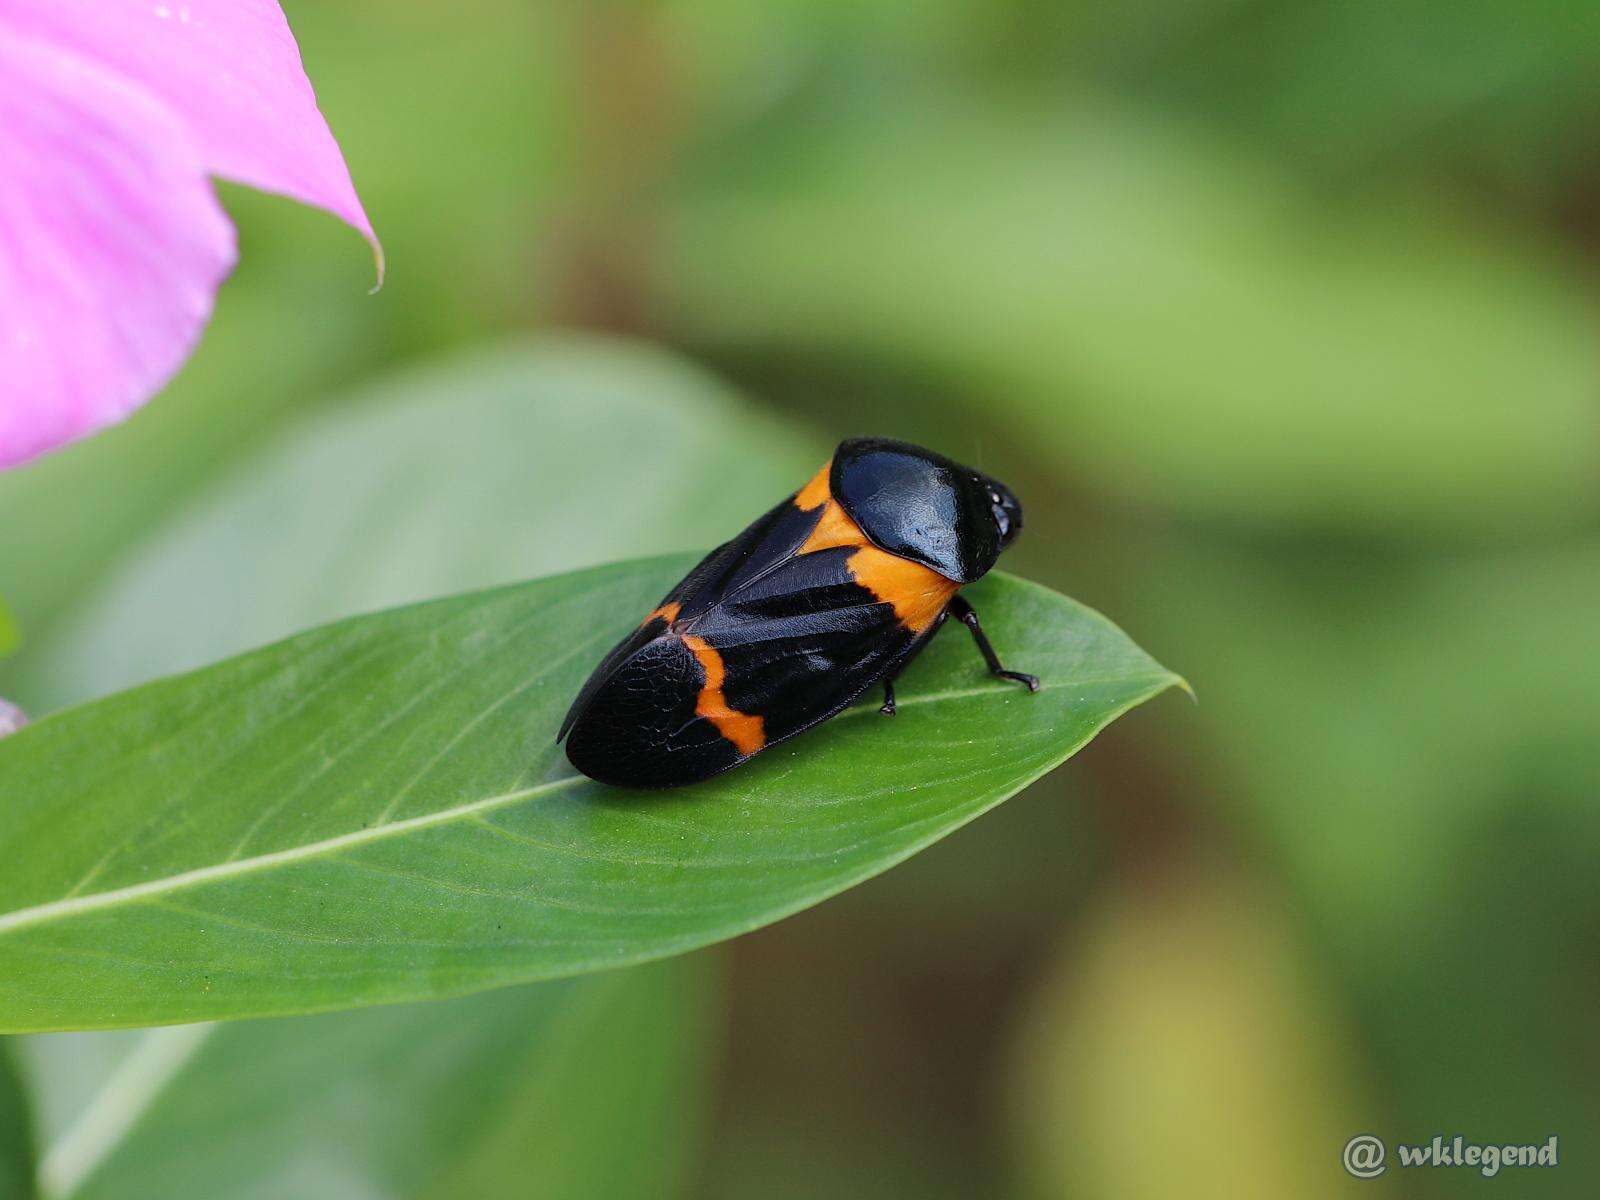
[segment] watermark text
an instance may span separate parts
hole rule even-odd
[[[1406,1168],[1426,1167],[1475,1169],[1485,1177],[1494,1177],[1506,1168],[1551,1167],[1559,1165],[1559,1137],[1553,1134],[1542,1143],[1524,1144],[1485,1144],[1473,1142],[1460,1135],[1450,1137],[1439,1135],[1424,1143],[1396,1143],[1391,1154],[1384,1141],[1373,1134],[1358,1134],[1345,1142],[1341,1162],[1348,1173],[1357,1178],[1375,1178],[1385,1173],[1391,1165]]]

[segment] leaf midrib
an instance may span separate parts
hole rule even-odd
[[[352,847],[471,817],[589,781],[582,775],[572,774],[525,788],[480,799],[427,814],[379,824],[286,849],[191,869],[160,878],[88,895],[73,896],[0,914],[0,936],[25,928],[219,880],[224,880],[272,867],[316,859]],[[911,696],[900,702],[899,708],[1001,693],[1002,689],[990,686]],[[1041,691],[1101,683],[1131,683],[1145,676],[1118,676],[1093,679],[1073,679],[1057,684],[1043,683]],[[861,707],[841,713],[835,720],[877,711]],[[1168,676],[1161,673],[1147,677],[1152,680]]]
[[[544,794],[585,779],[575,774],[527,788],[480,799],[432,813],[359,829],[299,846],[197,868],[126,887],[54,901],[0,915],[0,935],[22,927],[171,891],[219,879],[225,879],[271,867],[315,858],[353,846],[444,823]]]

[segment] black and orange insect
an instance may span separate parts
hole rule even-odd
[[[1039,689],[1036,677],[1004,668],[959,589],[984,575],[1022,529],[1021,505],[1005,485],[925,449],[889,439],[846,440],[810,482],[701,561],[597,667],[572,705],[558,734],[574,767],[601,782],[638,787],[676,786],[709,778],[835,715],[875,683],[884,683],[883,713],[895,713],[894,679],[952,615],[967,625],[991,673]]]

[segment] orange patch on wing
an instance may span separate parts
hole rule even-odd
[[[803,511],[809,512],[831,499],[830,483],[831,459],[817,473],[794,497],[794,504]]]
[[[870,544],[857,524],[831,495],[830,482],[831,463],[824,465],[796,496],[794,502],[804,513],[821,509],[817,524],[796,552],[801,555],[842,546],[863,547]]]
[[[734,709],[728,704],[722,689],[726,674],[723,659],[719,652],[703,638],[683,634],[683,641],[700,663],[705,673],[705,682],[700,691],[696,707],[697,715],[712,723],[724,737],[735,745],[742,755],[749,756],[761,750],[766,744],[764,720],[761,716],[744,713]]]
[[[869,544],[864,534],[856,523],[837,502],[830,498],[825,501],[817,524],[797,552],[802,555],[842,546],[863,547]]]
[[[674,601],[662,605],[648,614],[640,623],[640,627],[647,625],[655,619],[660,618],[670,625],[676,620],[682,607],[678,602]]]
[[[923,633],[944,609],[959,588],[957,583],[921,564],[867,544],[848,558],[847,565],[856,582],[870,591],[879,602],[891,604],[899,621],[914,633]]]

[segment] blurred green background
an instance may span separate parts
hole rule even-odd
[[[1542,0],[772,0],[768,1],[288,0],[306,63],[389,255],[389,283],[369,298],[366,247],[327,216],[226,186],[243,253],[200,351],[171,389],[127,425],[0,479],[0,590],[21,644],[0,669],[0,693],[37,713],[352,611],[633,554],[709,546],[800,482],[838,437],[872,431],[921,441],[1006,479],[1025,500],[1029,530],[1005,563],[1103,610],[1198,688],[1200,707],[1170,699],[1119,724],[1054,777],[879,881],[680,967],[455,1004],[243,1027],[197,1051],[165,1034],[29,1039],[11,1049],[55,1194],[208,1196],[1191,1197],[1453,1196],[1480,1188],[1590,1197],[1600,1173],[1600,25],[1600,5]],[[1399,1171],[1359,1183],[1338,1165],[1345,1139],[1366,1131],[1393,1141],[1539,1142],[1560,1135],[1562,1166],[1487,1181],[1466,1170]],[[151,1190],[170,1147],[234,1136],[248,1124],[265,1140]],[[300,1092],[328,1095],[343,1141],[273,1108]],[[155,1085],[96,1158],[105,1099]],[[469,1094],[493,1120],[428,1119]],[[278,1100],[262,1091],[263,1060],[282,1069]],[[0,1057],[0,1115],[16,1090]]]

